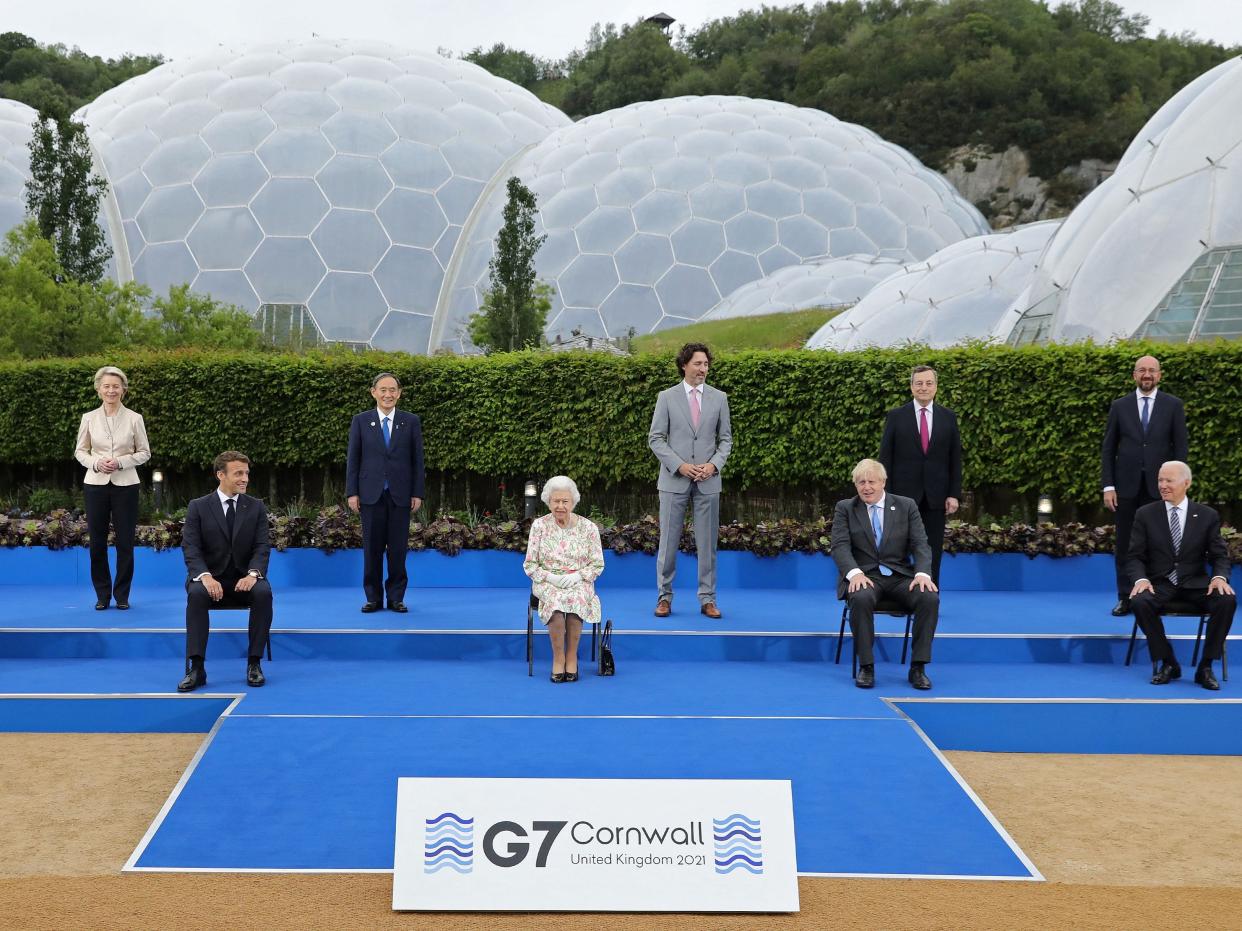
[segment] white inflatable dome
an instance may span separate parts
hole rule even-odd
[[[738,288],[705,314],[702,319],[725,319],[801,310],[816,307],[850,307],[858,303],[879,283],[902,268],[901,262],[895,258],[880,256],[852,255],[839,258],[812,259],[803,264],[784,267],[770,275]]]
[[[8,99],[0,98],[0,236],[21,222],[26,215],[25,202],[25,183],[30,179],[29,162],[29,145],[33,132],[33,125],[37,118],[37,112],[26,104]]]
[[[923,262],[911,264],[883,280],[853,308],[828,321],[806,344],[809,349],[849,350],[917,343],[941,348],[975,338],[987,338],[1018,296],[1028,288],[1039,257],[1061,223],[1060,219],[1029,224],[1006,231],[972,238],[950,245]]]
[[[426,353],[440,288],[460,233],[482,192],[508,158],[570,121],[560,111],[472,64],[377,42],[313,40],[259,46],[237,53],[224,51],[166,64],[124,83],[78,111],[112,188],[106,211],[120,279],[135,278],[160,292],[179,282],[259,314],[265,325],[285,325],[321,339]]]
[[[984,218],[943,179],[904,150],[869,131],[821,112],[766,100],[708,96],[650,101],[593,116],[556,131],[506,169],[521,178],[539,197],[538,230],[548,237],[536,260],[538,275],[553,284],[556,294],[547,329],[549,338],[576,330],[595,337],[642,333],[693,322],[741,286],[814,256],[885,255],[905,262],[925,258],[952,242],[989,231]],[[505,196],[503,184],[493,187],[468,235],[468,248],[452,281],[447,310],[437,321],[432,344],[460,348],[466,322],[480,305]]]
[[[1168,101],[1138,134],[1113,175],[1079,204],[1050,244],[1017,320],[1004,335],[1014,344],[1142,337],[1183,342],[1242,335],[1242,119],[1242,58],[1232,59],[1203,74]]]

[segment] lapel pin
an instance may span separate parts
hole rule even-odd
[[[373,427],[377,426],[375,425],[377,424],[373,421],[374,422],[370,422],[370,426]]]

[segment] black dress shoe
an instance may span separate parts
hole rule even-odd
[[[1176,679],[1181,678],[1181,670],[1178,664],[1165,661],[1151,679],[1151,684],[1156,685],[1164,685]]]
[[[207,681],[205,671],[205,667],[196,667],[190,669],[177,686],[178,692],[189,692],[206,685]]]
[[[123,611],[125,610],[129,610],[130,606],[128,602],[117,601],[116,604],[116,608]]]
[[[922,690],[930,690],[932,687],[932,683],[925,673],[923,665],[921,664],[912,664],[908,673],[908,680],[915,689]]]
[[[1215,691],[1220,690],[1220,685],[1214,674],[1210,665],[1198,667],[1193,681],[1205,689]]]
[[[566,673],[552,673],[549,680],[553,683],[559,684],[566,681]]]
[[[105,610],[109,607],[108,600],[97,600],[95,606],[95,610],[100,611]]]
[[[579,679],[579,673],[576,671],[570,672],[566,670],[564,681],[567,682],[577,682]]]
[[[389,609],[398,613],[408,613],[408,608],[404,602],[389,602]]]
[[[1111,610],[1112,616],[1119,617],[1125,616],[1131,614],[1131,606],[1129,598],[1121,597]]]
[[[377,602],[367,602],[362,606],[361,611],[363,613],[372,613],[380,610],[381,605]]]
[[[860,667],[855,680],[856,687],[864,689],[869,689],[874,687],[874,669],[873,665],[865,665]]]
[[[247,674],[246,672],[247,685],[253,687],[262,687],[266,680],[259,662],[252,662],[247,665]]]

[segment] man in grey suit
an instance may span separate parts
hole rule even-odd
[[[649,432],[649,445],[659,461],[660,539],[657,561],[658,602],[654,614],[665,618],[671,613],[676,557],[687,508],[693,501],[693,517],[698,566],[700,612],[716,620],[722,616],[716,604],[716,551],[719,520],[720,474],[733,447],[727,394],[705,384],[712,358],[709,348],[703,343],[687,343],[676,358],[684,380],[659,394]]]
[[[887,474],[882,462],[865,458],[854,468],[852,476],[858,495],[836,504],[831,533],[831,553],[839,570],[838,597],[848,601],[852,634],[859,666],[855,684],[860,688],[874,687],[874,612],[879,600],[889,600],[914,613],[913,648],[908,680],[917,689],[926,690],[932,687],[923,667],[931,660],[931,647],[938,619],[939,600],[938,589],[931,577],[931,554],[917,504],[910,498],[885,493]]]

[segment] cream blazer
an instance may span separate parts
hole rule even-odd
[[[77,437],[75,457],[86,470],[84,483],[94,485],[113,484],[125,486],[139,483],[136,467],[150,460],[151,453],[143,419],[141,415],[121,405],[110,424],[102,406],[82,415]],[[116,458],[121,467],[111,474],[94,471],[95,462],[105,458]]]

